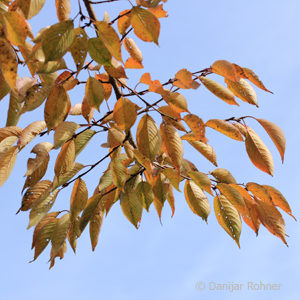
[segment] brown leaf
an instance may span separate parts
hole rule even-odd
[[[197,141],[189,140],[188,142],[198,151],[206,158],[212,163],[216,166],[217,166],[216,155],[214,150],[213,147],[203,142],[199,141]]]
[[[58,20],[61,22],[65,21],[69,19],[69,16],[71,12],[71,7],[70,0],[55,0],[56,9]]]
[[[72,139],[64,144],[61,149],[60,153],[58,155],[56,160],[54,169],[55,171],[55,175],[58,177],[71,170],[74,165],[75,157],[75,146],[74,139]]]
[[[239,76],[236,71],[233,65],[229,62],[225,60],[218,60],[214,62],[211,67],[212,68],[212,72],[222,76],[225,78],[235,82],[239,81]]]
[[[113,113],[114,119],[120,129],[125,130],[127,130],[131,128],[135,122],[137,117],[137,106],[127,98],[119,98],[114,107]]]

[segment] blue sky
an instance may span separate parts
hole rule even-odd
[[[34,254],[30,251],[32,230],[27,230],[28,213],[15,215],[20,203],[27,156],[31,149],[29,144],[27,151],[20,155],[9,180],[1,189],[0,211],[2,241],[1,254],[1,299],[8,299],[71,299],[78,300],[91,298],[96,299],[229,299],[296,299],[300,292],[299,283],[300,268],[299,253],[300,247],[299,224],[285,214],[288,248],[277,238],[261,227],[258,237],[247,227],[243,225],[240,249],[218,224],[212,211],[207,224],[189,210],[183,194],[176,193],[176,210],[173,219],[168,205],[164,208],[161,227],[153,206],[149,214],[144,213],[140,229],[136,230],[124,217],[118,204],[113,207],[104,222],[96,251],[92,253],[87,230],[79,240],[76,256],[69,247],[64,260],[58,261],[52,270],[48,271],[48,251],[42,254],[36,262],[29,264]],[[229,106],[207,92],[204,88],[184,92],[190,110],[204,119],[251,115],[272,121],[279,125],[286,134],[287,144],[285,163],[281,164],[279,155],[269,138],[253,120],[248,122],[259,134],[272,151],[275,165],[275,174],[273,178],[261,172],[250,163],[242,143],[232,141],[220,134],[209,131],[208,136],[217,153],[219,166],[229,169],[239,182],[253,181],[277,187],[285,196],[289,202],[296,218],[300,219],[300,206],[298,201],[299,163],[299,134],[297,128],[299,117],[299,37],[299,1],[259,0],[169,1],[165,6],[170,18],[161,19],[162,28],[158,47],[153,44],[137,42],[143,52],[145,69],[135,76],[135,71],[128,71],[129,82],[136,83],[143,72],[150,71],[152,78],[166,81],[182,68],[197,71],[209,66],[217,59],[224,59],[251,68],[257,73],[274,95],[256,89],[260,109],[241,103],[240,107]],[[40,16],[33,18],[31,23],[35,34],[37,29],[57,22],[54,12],[54,1],[47,1]],[[104,154],[99,141],[87,148],[87,152],[80,155],[78,161],[84,163],[98,160]],[[121,9],[130,7],[125,0],[110,5],[95,6],[98,17],[102,19],[103,11],[107,10],[113,19]],[[209,282],[224,283],[243,283],[243,290],[234,292],[209,290]],[[186,147],[185,157],[194,161],[199,169],[206,172],[214,168],[190,148]],[[252,291],[247,289],[247,282],[281,284],[278,291]],[[104,168],[99,166],[86,180],[91,194]],[[56,204],[57,209],[68,207],[70,194],[69,190],[60,194]],[[31,119],[43,119],[42,109],[32,114],[25,114],[19,125],[25,127]],[[81,102],[84,91],[79,89],[70,94],[73,103]],[[204,282],[205,289],[200,291],[195,288],[196,282]],[[7,99],[0,102],[1,110],[7,109]],[[74,16],[77,9],[77,1],[72,1]],[[5,126],[5,116],[1,121],[1,126]],[[53,175],[49,172],[46,177],[51,179]]]

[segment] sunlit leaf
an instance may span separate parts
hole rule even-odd
[[[119,128],[123,130],[127,130],[131,128],[135,122],[135,121],[137,117],[137,106],[127,98],[119,98],[114,107],[113,113],[114,119],[116,122]]]
[[[57,16],[59,21],[61,22],[65,21],[69,19],[69,16],[71,12],[71,7],[70,0],[55,0],[56,10]]]
[[[57,177],[71,170],[74,164],[75,156],[75,144],[73,139],[64,144],[61,149],[60,153],[58,155],[55,164],[54,171],[55,169],[55,174]]]
[[[9,177],[12,170],[16,161],[17,156],[18,148],[17,146],[14,146],[5,152],[0,153],[0,188],[8,178]]]

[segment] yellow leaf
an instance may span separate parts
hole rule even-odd
[[[9,93],[10,89],[10,88],[3,75],[1,69],[0,71],[0,100],[1,100]]]
[[[205,125],[220,132],[229,137],[235,140],[241,141],[245,141],[244,140],[239,130],[234,126],[230,123],[223,120],[217,119],[212,119],[208,121],[207,121]]]
[[[49,131],[56,128],[61,122],[63,122],[67,115],[71,107],[71,103],[68,95],[64,88],[61,86],[54,86],[51,92],[46,101],[44,111],[44,118],[47,125]]]
[[[125,48],[133,59],[138,62],[141,63],[143,59],[142,53],[141,51],[135,43],[133,39],[129,38],[125,38],[123,41],[124,46]]]
[[[211,67],[212,68],[212,72],[224,77],[225,78],[235,82],[239,81],[240,78],[235,69],[233,65],[229,62],[225,60],[218,60],[214,62]]]
[[[176,169],[180,169],[181,164],[183,159],[183,147],[181,139],[178,132],[177,131],[173,126],[165,123],[162,123],[160,127],[160,131],[162,139],[166,154],[169,156]]]
[[[75,155],[77,156],[87,145],[94,135],[95,135],[96,131],[95,131],[91,129],[88,129],[84,131],[76,136],[74,140],[75,144]]]
[[[88,49],[88,37],[84,29],[80,27],[74,30],[74,39],[70,49],[71,54],[76,65],[77,71],[78,73],[82,68],[83,66],[87,55]]]
[[[195,183],[202,189],[209,193],[209,194],[213,195],[211,189],[211,181],[207,175],[201,172],[195,171],[189,171],[187,174],[193,181]]]
[[[86,98],[85,96],[82,102],[82,114],[84,118],[85,118],[88,123],[90,123],[91,119],[93,118],[94,112],[94,108],[91,107],[88,103]]]
[[[79,213],[85,208],[88,198],[88,191],[85,182],[80,178],[78,178],[75,182],[73,188],[70,201],[70,207],[71,219],[74,220],[78,217]]]
[[[161,173],[166,176],[166,177],[173,186],[180,192],[179,186],[181,178],[180,174],[177,170],[170,168],[165,168],[167,169],[163,169]]]
[[[168,17],[167,13],[163,8],[163,4],[160,4],[155,7],[151,7],[147,10],[149,11],[153,14],[158,18],[163,18]]]
[[[271,197],[272,201],[274,205],[279,207],[284,211],[291,216],[296,220],[292,213],[291,209],[287,201],[280,191],[273,187],[268,185],[262,185],[268,192]]]
[[[152,204],[154,197],[154,196],[151,185],[148,182],[144,181],[139,182],[136,189],[137,197],[142,200],[141,201],[146,210],[149,212],[150,205]]]
[[[202,76],[199,77],[200,80],[206,88],[216,96],[218,97],[227,103],[231,105],[239,105],[235,100],[234,95],[231,91],[222,85],[215,81],[209,78]]]
[[[88,41],[88,51],[92,59],[96,61],[98,64],[103,65],[111,65],[111,60],[112,56],[111,54],[105,45],[100,38],[90,38]]]
[[[230,201],[232,205],[234,205],[237,210],[242,213],[244,213],[246,208],[245,207],[245,203],[243,199],[243,197],[238,191],[228,184],[224,183],[218,183],[216,186],[219,190],[223,196],[224,196]]]
[[[118,30],[121,35],[124,35],[127,29],[129,28],[130,24],[130,20],[131,16],[130,11],[131,10],[127,9],[123,11],[118,15],[122,16],[118,19],[117,24]]]
[[[96,108],[99,112],[100,110],[99,108],[104,99],[104,89],[101,82],[93,77],[89,77],[86,84],[85,89],[85,97],[90,107]]]
[[[23,148],[39,134],[46,128],[46,124],[45,121],[35,121],[27,126],[21,133],[18,142],[18,146],[21,150]]]
[[[229,184],[236,184],[236,180],[235,179],[230,172],[226,169],[221,168],[217,168],[217,169],[210,173],[220,182],[226,183]]]
[[[16,142],[18,138],[15,136],[11,136],[7,137],[0,142],[0,154],[5,152],[10,149],[12,145]]]
[[[258,198],[262,201],[266,202],[270,204],[273,204],[272,200],[267,189],[263,187],[263,186],[253,182],[248,182],[246,186],[247,190],[251,192],[254,196]]]
[[[75,254],[76,252],[77,240],[80,235],[81,235],[81,231],[79,227],[80,222],[80,218],[75,219],[77,220],[72,220],[71,223],[68,234],[68,240],[74,252]]]
[[[269,121],[262,119],[256,119],[263,127],[266,131],[274,143],[278,150],[281,156],[282,162],[284,161],[284,157],[286,142],[285,136],[283,132],[280,127],[273,123]]]
[[[171,184],[169,184],[168,187],[167,200],[170,206],[172,212],[171,217],[173,217],[175,212],[175,196],[174,198],[173,188]]]
[[[51,238],[52,249],[51,254],[51,259],[54,259],[61,248],[63,246],[67,236],[70,226],[71,222],[70,217],[70,213],[67,213],[57,220],[56,225],[53,231]]]
[[[107,139],[107,143],[109,148],[114,148],[123,144],[125,137],[124,133],[118,129],[114,128],[110,128],[108,131]]]
[[[6,39],[2,38],[0,38],[0,68],[2,72],[2,74],[11,89],[15,89],[17,76],[17,72],[18,64],[17,59],[11,45],[10,44]]]
[[[137,146],[140,153],[148,158],[153,162],[155,158],[159,153],[161,146],[161,138],[160,134],[159,129],[156,124],[152,117],[147,114],[145,114],[141,119],[138,125],[137,130],[136,136]]]
[[[110,65],[104,66],[105,71],[112,77],[115,78],[127,78],[125,71],[125,70],[120,62],[119,62],[113,58],[112,57]]]
[[[64,144],[61,149],[60,153],[58,155],[56,160],[54,169],[55,171],[55,176],[59,176],[71,170],[74,165],[75,155],[75,144],[73,139]]]
[[[45,3],[46,0],[17,0],[18,6],[22,11],[26,19],[30,19],[34,16],[38,14],[43,7]]]
[[[135,158],[138,163],[144,167],[147,171],[151,172],[152,168],[151,166],[151,162],[149,158],[148,158],[142,154],[140,152],[138,149],[134,149],[133,152]]]
[[[104,21],[97,21],[95,22],[94,22],[98,32],[99,36],[99,37],[107,49],[108,49],[112,56],[116,58],[117,60],[122,61],[121,50],[121,44],[118,35],[113,28],[113,27]]]
[[[167,123],[169,123],[175,127],[177,129],[186,132],[186,130],[183,124],[180,120],[181,120],[180,113],[179,113],[172,109],[172,107],[168,105],[164,105],[166,106],[162,106],[157,109],[161,112],[163,120]]]
[[[141,220],[143,208],[143,204],[141,200],[135,191],[125,186],[125,190],[124,193],[121,193],[120,200],[121,210],[122,208],[123,213],[130,222],[138,229]]]
[[[169,184],[167,184],[163,182],[160,174],[159,173],[157,177],[156,175],[153,179],[152,189],[153,191],[154,197],[153,202],[157,212],[160,220],[161,220],[161,214],[164,203],[167,197],[167,194],[169,190]]]
[[[61,22],[65,21],[69,19],[69,16],[71,12],[71,7],[70,0],[55,0],[56,9],[58,20]]]
[[[249,128],[247,133],[245,142],[246,148],[246,150],[250,159],[255,166],[261,170],[273,176],[273,171],[274,169],[273,164],[273,160],[272,156],[270,152],[266,146],[255,132]]]
[[[191,180],[186,180],[184,190],[185,198],[191,210],[197,215],[207,222],[207,218],[210,213],[210,206],[207,198],[202,190],[196,183]]]
[[[14,146],[5,152],[0,153],[0,188],[8,178],[12,170],[16,160],[18,150],[18,146]]]
[[[156,16],[147,10],[137,6],[136,6],[132,8],[131,13],[131,17],[130,21],[136,35],[138,37],[142,40],[148,42],[152,42],[152,41],[158,45],[158,40],[160,32],[160,23]]]
[[[192,73],[187,70],[188,69],[182,69],[178,71],[175,76],[175,80],[173,84],[174,85],[180,88],[185,89],[192,89],[190,88],[196,89],[198,88],[200,84],[192,79]]]
[[[163,90],[165,91],[162,94],[162,96],[167,103],[173,108],[173,110],[179,113],[184,112],[189,112],[187,106],[187,102],[184,96],[176,92],[171,92],[167,90]]]
[[[283,218],[279,211],[273,205],[257,199],[256,201],[257,205],[257,208],[260,219],[262,223],[269,231],[269,232],[278,237],[287,245],[287,243],[285,239],[285,223]]]
[[[234,95],[243,101],[250,104],[254,105],[258,107],[257,98],[255,91],[251,85],[245,80],[243,79],[238,80],[240,81],[235,82],[229,79],[225,79],[225,81],[228,87],[228,89],[232,91]]]
[[[199,141],[196,141],[191,140],[187,141],[198,151],[206,158],[212,163],[216,166],[217,166],[216,155],[214,150],[213,147],[203,142]]]
[[[241,221],[240,216],[237,210],[236,209],[226,197],[222,195],[214,197],[214,209],[216,217],[219,223],[223,228],[236,242],[239,247],[240,247],[239,240],[241,232]]]
[[[241,68],[243,69],[243,73],[247,79],[257,86],[258,87],[270,93],[273,93],[267,89],[266,88],[262,82],[259,78],[251,69],[247,68]]]
[[[42,47],[45,57],[45,61],[54,61],[59,59],[63,57],[66,52],[68,51],[72,44],[74,39],[74,25],[72,20],[68,20],[52,25],[41,34],[42,43]]]
[[[13,136],[19,137],[23,129],[17,126],[8,126],[6,127],[0,128],[0,142],[4,140],[4,139],[8,137]]]
[[[137,106],[127,98],[119,98],[114,107],[113,113],[114,119],[118,126],[121,130],[127,130],[131,128],[134,124],[136,120],[137,116]]]
[[[63,122],[59,124],[55,130],[54,137],[54,147],[55,149],[59,148],[68,140],[73,136],[76,130],[80,127],[77,123],[71,122]]]
[[[13,44],[18,46],[19,45],[24,45],[27,34],[27,24],[24,18],[16,11],[10,11],[4,14],[3,13],[4,28],[5,34],[7,39]]]
[[[110,166],[112,171],[113,179],[113,183],[121,190],[123,190],[123,188],[127,179],[127,168],[122,164],[122,160],[120,155],[119,155],[118,151],[116,151],[112,154]]]
[[[98,243],[98,238],[101,230],[102,224],[104,217],[105,211],[105,207],[101,201],[96,208],[94,213],[90,220],[89,227],[90,236],[92,248],[93,252],[94,251]]]
[[[196,115],[192,114],[187,114],[183,119],[187,124],[190,128],[195,136],[196,136],[198,140],[202,141],[206,141],[205,134],[205,128],[203,120]]]

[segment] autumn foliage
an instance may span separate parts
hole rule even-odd
[[[238,183],[229,171],[218,166],[215,152],[206,133],[207,128],[217,131],[231,139],[245,144],[245,149],[251,161],[258,169],[273,176],[274,171],[272,155],[257,133],[246,124],[250,117],[264,128],[276,146],[283,162],[285,150],[285,138],[281,129],[272,122],[250,116],[236,118],[204,120],[188,110],[188,102],[183,95],[184,89],[206,89],[229,105],[239,105],[239,100],[258,107],[258,102],[254,86],[271,93],[253,71],[226,60],[217,60],[208,67],[199,71],[180,70],[166,82],[161,82],[145,72],[134,88],[127,84],[126,69],[143,69],[143,56],[135,41],[139,39],[145,42],[159,43],[160,18],[168,17],[164,7],[166,0],[138,0],[113,19],[106,14],[102,22],[97,19],[90,0],[79,1],[78,14],[71,19],[71,0],[55,0],[58,23],[41,29],[37,36],[33,36],[29,22],[43,7],[45,0],[0,1],[0,99],[9,100],[6,126],[0,129],[0,186],[8,179],[20,151],[29,147],[35,158],[28,158],[20,212],[29,211],[29,228],[34,227],[32,247],[34,251],[34,260],[51,244],[50,263],[54,265],[56,257],[63,258],[68,242],[75,252],[77,240],[88,225],[93,251],[96,247],[103,220],[113,205],[120,204],[122,212],[133,225],[138,229],[144,211],[154,206],[160,219],[163,208],[167,201],[174,215],[175,205],[173,189],[183,190],[186,201],[192,212],[207,221],[212,206],[219,223],[238,245],[243,221],[257,234],[261,224],[286,244],[285,222],[278,208],[293,217],[289,204],[281,193],[274,187],[252,182],[245,184]],[[107,150],[107,155],[85,166],[77,161],[77,156],[92,139]],[[209,173],[202,172],[190,161],[184,157],[184,144],[189,144],[215,166]],[[93,192],[89,192],[83,177],[105,160],[110,161]],[[23,114],[29,114],[43,104],[45,115],[22,128],[18,127],[18,122]],[[69,203],[64,211],[51,211],[60,191],[71,186]],[[67,92],[83,86],[86,94],[80,103],[74,103]],[[50,158],[55,160],[53,179],[44,179]],[[31,77],[18,77],[18,69],[22,64],[29,69]],[[213,72],[225,80],[225,84],[221,84],[210,77]],[[66,54],[70,54],[74,62],[74,67],[64,59]],[[50,141],[39,143],[39,138],[46,135]],[[93,37],[87,34],[86,28],[95,30]],[[77,122],[68,120],[69,115],[75,116]],[[100,5],[111,0],[94,2]],[[157,116],[161,118],[161,123],[157,124]]]

